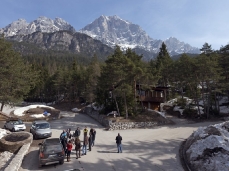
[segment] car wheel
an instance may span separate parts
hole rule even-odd
[[[7,125],[4,125],[4,129],[7,129],[6,126]]]
[[[64,160],[61,160],[62,161],[58,161],[60,162],[58,163],[62,165],[64,162]]]

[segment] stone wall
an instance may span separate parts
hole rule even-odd
[[[94,110],[93,108],[89,107],[85,107],[84,112],[86,114],[98,121],[100,124],[107,128],[109,127],[109,119],[108,121],[105,115],[103,115],[99,114],[99,112]]]
[[[163,124],[164,123],[150,122],[112,122],[112,121],[107,119],[106,115],[99,114],[99,112],[94,110],[90,107],[86,107],[83,112],[96,120],[109,130],[121,130],[125,129],[142,128],[151,128],[161,124]]]
[[[24,157],[27,153],[30,147],[31,143],[29,143],[24,145],[23,145],[16,155],[14,157],[9,164],[5,169],[4,171],[18,171],[22,163]]]

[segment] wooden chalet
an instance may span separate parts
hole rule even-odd
[[[140,85],[136,85],[136,101],[140,103],[139,104],[144,106],[144,108],[146,108],[154,110],[160,111],[160,104],[166,102],[166,95],[168,92],[168,87],[151,87],[146,90],[142,89],[142,86]]]

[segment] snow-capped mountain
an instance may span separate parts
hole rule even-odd
[[[96,39],[97,39],[110,46],[113,46],[118,45],[124,49],[128,48],[128,47],[133,49],[136,48],[141,48],[148,51],[155,53],[158,53],[160,48],[163,41],[164,40],[155,40],[147,35],[145,31],[141,29],[141,27],[128,21],[124,20],[117,16],[104,16],[102,15],[90,24],[89,24],[80,30],[79,32],[84,33]],[[199,49],[191,46],[172,37],[164,41],[170,54],[191,53],[200,53]]]
[[[157,40],[152,38],[138,25],[132,23],[128,21],[124,20],[117,16],[104,16],[102,15],[90,24],[79,30],[80,33],[84,33],[97,40],[99,40],[106,45],[113,47],[116,45],[118,45],[124,50],[128,48],[134,49],[138,54],[144,54],[145,58],[149,59],[155,56],[159,52],[162,42],[165,42],[167,49],[171,56],[180,54],[185,53],[200,53],[199,49],[192,46],[186,43],[180,41],[173,37],[171,37],[165,40]],[[64,20],[60,18],[56,18],[53,20],[46,17],[42,16],[28,24],[26,20],[22,19],[13,22],[4,28],[0,29],[0,34],[4,33],[5,37],[18,36],[25,36],[34,33],[34,32],[51,33],[64,30],[65,31],[76,32],[74,28],[70,24]]]
[[[67,30],[73,32],[75,32],[75,30],[69,23],[64,20],[60,18],[56,18],[53,20],[43,16],[42,16],[37,19],[31,22],[32,23],[27,23],[26,20],[22,19],[20,19],[16,21],[13,22],[4,28],[0,29],[0,34],[4,33],[5,37],[8,37],[16,35],[26,35],[31,34],[38,31],[43,32],[50,33],[63,30]]]
[[[97,39],[110,46],[120,45],[123,48],[133,48],[139,46],[139,47],[143,47],[149,50],[150,50],[151,46],[151,41],[153,41],[139,26],[131,23],[122,19],[117,16],[111,16],[109,17],[105,16],[101,16],[93,22],[82,29],[78,32],[84,33],[96,39]]]

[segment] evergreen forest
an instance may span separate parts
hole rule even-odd
[[[135,115],[140,107],[142,106],[136,102],[135,90],[136,84],[141,85],[141,89],[146,90],[156,86],[169,87],[170,92],[165,99],[168,100],[179,96],[181,97],[186,96],[193,99],[198,104],[199,99],[205,100],[205,104],[204,109],[207,116],[219,113],[219,96],[229,96],[229,45],[223,46],[218,51],[213,51],[210,44],[205,43],[201,49],[201,54],[194,56],[183,54],[177,59],[173,60],[169,54],[164,43],[163,43],[156,58],[146,61],[142,60],[143,56],[137,54],[131,48],[124,51],[117,45],[114,52],[105,59],[96,54],[92,57],[88,57],[81,55],[72,54],[67,52],[43,51],[37,49],[37,53],[28,53],[22,55],[12,48],[12,43],[7,41],[3,38],[0,38],[0,77],[1,81],[0,88],[0,92],[1,111],[5,104],[13,105],[24,100],[28,102],[43,102],[45,103],[64,100],[73,103],[77,101],[89,104],[95,102],[99,106],[104,106],[103,112],[108,111],[119,110],[120,115]],[[36,49],[34,46],[30,48]]]

